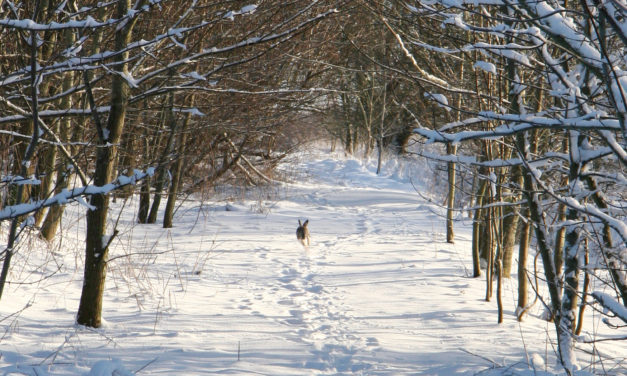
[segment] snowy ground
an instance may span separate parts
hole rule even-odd
[[[446,244],[440,210],[417,195],[402,165],[389,164],[383,177],[375,176],[373,168],[356,161],[332,157],[327,152],[312,159],[302,157],[288,167],[306,178],[247,200],[240,197],[205,203],[190,200],[178,210],[174,229],[164,230],[158,225],[134,225],[134,202],[128,204],[119,220],[120,238],[113,244],[103,311],[104,326],[96,330],[74,325],[82,280],[83,218],[69,215],[64,222],[64,235],[50,248],[37,241],[25,241],[16,259],[11,280],[30,283],[9,285],[0,303],[0,374],[5,375],[354,375],[477,375],[543,374],[544,370],[558,372],[551,340],[553,327],[538,318],[542,311],[539,302],[522,325],[515,320],[515,278],[505,283],[505,324],[497,324],[495,302],[484,302],[484,280],[469,278],[471,268],[469,223],[457,222],[456,244]],[[620,375],[626,372],[627,341],[599,343],[595,350],[604,355],[604,364],[594,362],[587,346],[578,356],[584,371]],[[622,333],[606,329],[592,310],[587,310],[587,331],[598,338]],[[294,238],[298,219],[310,219],[311,247],[305,250]],[[429,196],[439,185],[429,185],[426,168],[411,178]],[[123,203],[117,202],[110,216],[116,221]],[[82,207],[71,207],[72,213],[83,213]]]

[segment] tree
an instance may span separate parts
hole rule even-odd
[[[483,178],[490,180],[486,223],[488,238],[497,241],[496,257],[488,256],[487,274],[492,273],[492,260],[499,274],[505,241],[503,220],[495,208],[512,205],[503,194],[509,191],[522,195],[535,235],[535,243],[542,260],[544,276],[549,292],[548,306],[554,319],[559,358],[567,374],[572,374],[575,362],[573,332],[577,314],[582,236],[610,230],[626,242],[625,221],[623,170],[627,161],[626,87],[622,76],[625,71],[625,52],[624,13],[613,1],[600,8],[597,2],[557,3],[536,2],[468,3],[462,1],[411,5],[389,2],[385,10],[376,16],[385,18],[407,58],[404,63],[389,68],[398,70],[409,66],[416,83],[443,98],[463,94],[478,101],[476,106],[457,107],[445,99],[437,102],[463,114],[461,121],[444,123],[430,129],[425,121],[415,132],[433,143],[484,145],[483,151],[467,147],[461,155],[430,156],[445,162],[469,163],[484,169]],[[453,80],[433,66],[417,63],[427,50],[444,60],[453,55],[468,59],[474,53],[474,69],[486,77],[475,80],[474,91],[470,81]],[[598,241],[589,249],[606,260],[605,269],[594,276],[602,280],[607,272],[617,300],[624,298],[623,272],[615,273],[627,264],[619,256],[621,248],[606,241]],[[528,228],[523,228],[520,252],[525,263]],[[430,38],[437,26],[447,31],[445,37],[435,40]],[[552,223],[560,215],[556,208],[565,207],[565,221]],[[564,243],[550,235],[564,228]],[[590,243],[605,237],[601,235],[589,237]],[[521,173],[505,173],[509,169],[521,169]],[[485,84],[485,90],[477,90],[481,82]],[[519,274],[526,274],[524,263]]]

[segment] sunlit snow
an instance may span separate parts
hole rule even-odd
[[[223,190],[206,203],[188,198],[176,212],[173,229],[136,224],[137,199],[112,203],[108,235],[119,216],[118,235],[111,241],[101,329],[90,329],[74,324],[82,283],[85,206],[70,203],[62,227],[64,232],[49,246],[37,239],[19,244],[9,280],[25,284],[8,284],[0,305],[2,324],[0,374],[15,375],[273,375],[525,375],[545,375],[562,373],[555,360],[551,324],[540,319],[544,308],[540,303],[530,309],[526,322],[518,323],[514,315],[516,296],[516,274],[504,284],[505,323],[497,324],[496,303],[484,301],[485,280],[472,278],[470,222],[462,212],[457,218],[455,244],[446,243],[442,209],[429,200],[441,201],[444,185],[433,178],[433,166],[423,160],[389,160],[380,176],[375,175],[375,163],[366,163],[331,153],[327,150],[294,155],[281,166],[293,182],[245,195]],[[620,363],[627,353],[626,342],[599,342],[594,349]],[[614,335],[591,310],[584,329],[595,339]],[[310,219],[311,245],[307,251],[296,240],[297,219]],[[591,345],[581,344],[581,350],[592,351]]]

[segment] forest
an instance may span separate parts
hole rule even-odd
[[[456,243],[455,226],[461,216],[472,220],[473,277],[485,279],[485,301],[496,301],[498,322],[503,322],[502,288],[505,280],[517,275],[517,320],[524,320],[534,295],[541,300],[556,337],[559,362],[568,376],[576,374],[573,358],[587,309],[623,322],[617,341],[626,340],[627,306],[627,3],[623,0],[422,0],[217,1],[205,0],[114,0],[108,1],[42,0],[20,1],[0,0],[0,262],[0,308],[6,298],[5,287],[12,279],[13,256],[28,251],[25,238],[56,239],[67,203],[81,203],[85,216],[83,284],[75,322],[86,327],[100,328],[110,246],[119,234],[110,204],[138,196],[137,223],[173,227],[177,205],[189,197],[210,199],[218,187],[231,186],[247,189],[280,184],[285,178],[276,167],[304,145],[324,139],[346,155],[376,159],[378,174],[386,158],[414,155],[440,165],[448,190],[440,196],[447,242]],[[606,287],[606,292],[589,290],[593,281]]]

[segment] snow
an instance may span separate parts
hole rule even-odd
[[[451,109],[449,105],[448,106],[448,101],[446,97],[442,94],[425,92],[424,95],[425,98],[431,99],[435,101],[439,107],[446,109],[444,110],[450,111]]]
[[[591,294],[604,308],[610,311],[627,324],[627,308],[620,304],[616,299],[609,295],[603,292],[596,291]]]
[[[240,10],[236,11],[229,11],[222,17],[232,21],[234,20],[234,16],[241,15],[248,15],[253,14],[256,10],[258,5],[252,4],[251,5],[247,5],[241,8]]]
[[[173,108],[173,112],[190,113],[191,115],[200,116],[205,116],[205,114],[197,108],[195,107],[191,107],[193,108]]]
[[[134,78],[129,71],[116,71],[115,73],[119,74],[122,78],[124,78],[128,85],[133,88],[138,88],[138,84],[140,82]],[[106,140],[109,137],[105,137]]]
[[[134,374],[126,369],[123,365],[119,359],[115,359],[111,361],[106,360],[102,360],[95,363],[95,364],[87,376],[134,376]]]
[[[541,304],[531,308],[526,322],[519,323],[515,318],[516,276],[504,282],[505,322],[497,325],[496,304],[483,301],[485,280],[471,278],[471,224],[460,216],[456,221],[456,244],[446,243],[444,210],[421,197],[440,199],[441,185],[429,179],[424,161],[387,161],[382,175],[375,175],[376,163],[344,158],[325,150],[294,155],[281,167],[295,182],[244,195],[217,189],[212,202],[188,200],[177,210],[172,230],[157,225],[138,225],[135,220],[138,198],[111,203],[110,224],[119,220],[118,235],[111,243],[101,329],[90,329],[74,324],[82,282],[85,207],[69,203],[63,223],[63,235],[48,245],[38,239],[18,244],[10,280],[33,283],[7,285],[0,306],[0,318],[4,331],[1,344],[0,374],[41,375],[273,375],[540,375],[563,374],[551,349],[554,339],[550,324],[538,319],[543,311]],[[627,352],[626,342],[597,342],[595,349],[620,363]],[[618,334],[599,323],[599,316],[589,310],[585,327],[596,339]],[[312,244],[307,251],[296,240],[297,219],[308,219]],[[580,349],[590,351],[592,345],[582,344]],[[599,283],[592,291],[605,288]]]
[[[484,61],[477,61],[472,67],[477,68],[492,74],[497,74],[497,70],[495,65],[491,63]]]

